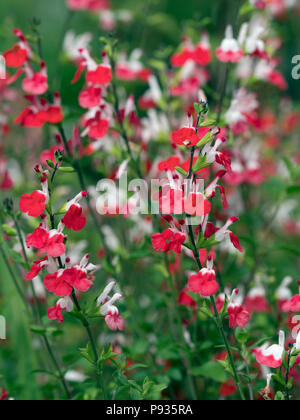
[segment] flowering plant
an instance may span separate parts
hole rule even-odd
[[[66,16],[58,52],[50,54],[44,19],[33,19],[30,27],[24,23],[12,32],[3,55],[6,66],[5,78],[0,81],[0,164],[1,220],[0,263],[2,271],[0,311],[6,318],[8,340],[3,343],[0,382],[2,399],[41,399],[114,400],[191,399],[290,400],[299,398],[300,298],[297,290],[300,224],[298,203],[300,170],[300,157],[297,145],[300,122],[299,106],[283,63],[288,37],[281,26],[290,31],[300,10],[296,2],[281,0],[250,1],[237,0],[229,9],[226,23],[221,9],[214,23],[212,5],[202,3],[202,20],[197,20],[192,9],[180,32],[175,23],[178,10],[165,13],[151,1],[132,10],[125,0],[122,9],[106,0],[67,0],[60,6]],[[97,22],[96,31],[82,32]],[[136,30],[134,38],[125,34]],[[164,21],[165,31],[157,26]]]

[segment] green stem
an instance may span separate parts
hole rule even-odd
[[[290,367],[291,355],[292,351],[290,350],[289,349],[288,356],[288,363],[286,372],[285,383],[285,399],[288,401],[290,401],[290,395],[288,386],[290,373]]]
[[[90,325],[87,318],[85,316],[83,312],[79,302],[76,296],[75,290],[73,288],[72,294],[72,298],[76,308],[80,315],[81,322],[87,333],[91,347],[93,355],[94,361],[94,365],[96,372],[96,374],[97,386],[102,390],[103,396],[105,400],[107,399],[107,395],[103,380],[103,376],[101,372],[99,372],[98,363],[99,358],[96,345],[95,340],[92,333]]]

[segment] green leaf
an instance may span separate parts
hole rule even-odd
[[[213,380],[220,383],[224,383],[226,381],[227,377],[222,366],[216,362],[211,361],[199,367],[193,368],[190,373],[194,376],[202,376]]]
[[[181,175],[185,176],[189,175],[188,174],[185,170],[180,167],[176,166],[175,168]]]
[[[45,335],[47,331],[47,329],[41,326],[37,325],[33,325],[30,327],[30,331],[34,333],[35,334],[41,335]]]
[[[55,168],[55,166],[53,162],[51,161],[53,160],[47,160],[46,162],[49,167],[53,169]]]
[[[72,167],[59,167],[58,170],[65,173],[72,173],[76,172],[74,168]]]
[[[11,226],[7,225],[8,224],[3,224],[2,227],[3,230],[6,235],[9,236],[13,237],[17,236],[17,232],[16,229]]]

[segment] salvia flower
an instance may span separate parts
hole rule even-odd
[[[239,326],[240,328],[244,328],[248,323],[250,319],[250,313],[246,310],[242,304],[243,300],[243,297],[239,293],[239,289],[235,289],[232,294],[227,309],[229,317],[229,327],[234,329],[235,328]]]
[[[216,54],[218,59],[222,62],[227,62],[236,63],[242,59],[244,55],[244,53],[240,46],[238,42],[233,36],[233,30],[231,25],[228,25],[226,31],[225,38],[222,42],[221,46],[217,49]]]
[[[214,268],[214,263],[213,259],[209,257],[207,263],[207,267],[202,269],[198,274],[190,276],[188,280],[188,286],[191,291],[195,293],[200,293],[202,297],[209,297],[214,295],[218,292],[219,288],[219,284],[216,280],[216,274]]]
[[[86,223],[86,219],[84,215],[82,214],[83,212],[82,208],[79,203],[79,202],[82,198],[87,196],[87,191],[83,191],[80,193],[72,200],[66,205],[66,213],[63,219],[62,218],[62,223],[68,228],[66,229],[71,229],[74,231],[79,231],[83,229],[85,227]]]
[[[294,312],[292,313],[300,312],[300,292],[299,290],[299,294],[296,295],[290,300],[283,305],[282,310],[285,312]],[[300,280],[298,280],[298,283],[300,287]]]
[[[282,364],[283,360],[283,356],[285,349],[285,335],[284,331],[279,331],[279,345],[273,345],[269,348],[267,344],[264,346],[255,350],[256,358],[259,364],[267,366],[271,368],[279,368]]]
[[[105,321],[107,325],[112,331],[123,330],[125,325],[125,321],[119,314],[118,308],[114,305],[118,300],[122,299],[122,295],[119,293],[114,293],[113,297],[109,297],[109,294],[116,285],[115,281],[111,281],[106,287],[103,292],[99,297],[97,301],[97,306],[100,307],[100,313],[105,317]]]
[[[21,211],[29,216],[34,217],[38,217],[42,215],[45,210],[46,205],[49,198],[48,185],[47,178],[46,176],[41,178],[42,187],[42,191],[35,191],[31,194],[26,194],[22,195],[19,205]]]

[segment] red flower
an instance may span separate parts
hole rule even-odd
[[[45,248],[48,240],[48,233],[44,228],[40,227],[38,227],[33,233],[28,235],[26,238],[26,244],[28,248],[33,247],[40,250]]]
[[[52,321],[57,320],[60,322],[58,323],[63,323],[63,317],[61,305],[57,304],[55,306],[48,309],[47,313],[48,319]]]
[[[168,241],[169,241],[173,238],[174,234],[172,230],[171,229],[167,229],[162,233],[158,233],[153,235],[152,238],[152,244],[155,250],[158,251],[162,251],[167,252],[168,245]]]
[[[20,209],[23,213],[30,215],[28,216],[36,217],[41,216],[45,210],[46,202],[46,198],[47,198],[45,193],[41,191],[34,191],[32,194],[28,195],[29,194],[22,195],[19,205]]]
[[[26,63],[25,67],[26,77],[23,81],[22,84],[23,90],[28,93],[35,95],[42,95],[47,92],[48,88],[48,78],[45,64],[43,61],[41,64],[41,69],[40,73],[34,73],[34,72],[30,66]]]
[[[48,263],[48,257],[45,257],[44,259],[37,261],[35,261],[29,273],[27,274],[26,279],[28,280],[32,280],[36,277],[37,277],[40,272]]]
[[[292,313],[300,312],[300,293],[296,295],[292,298],[292,299],[285,303],[284,302],[283,309],[282,307],[283,312],[294,312]],[[298,280],[298,283],[300,287],[300,280]]]
[[[85,292],[89,290],[91,286],[91,282],[87,279],[87,275],[85,271],[78,269],[76,267],[64,270],[63,277],[65,282],[72,285],[76,289],[82,292]]]
[[[212,55],[211,51],[209,47],[203,46],[200,43],[196,48],[193,55],[193,58],[196,63],[203,66],[207,66],[212,60]]]
[[[194,128],[190,128],[186,127],[175,131],[172,134],[172,141],[177,145],[186,146],[188,147],[195,146],[199,143],[200,139],[198,137]]]
[[[69,209],[66,214],[62,220],[62,223],[69,229],[71,229],[75,231],[79,231],[83,229],[85,227],[86,223],[86,219],[84,215],[82,214],[82,210],[81,206],[77,204],[73,204]]]
[[[18,44],[17,43],[14,47],[3,54],[6,64],[7,67],[15,68],[20,67],[26,62],[27,58],[27,50],[23,48]]]
[[[207,264],[207,268],[203,268],[197,275],[192,275],[188,280],[188,285],[190,290],[195,293],[200,293],[204,297],[208,297],[212,296],[217,293],[219,289],[219,285],[216,280],[215,276],[215,272],[213,268],[213,259],[209,259]]]
[[[66,249],[66,247],[63,242],[64,242],[65,238],[63,234],[55,230],[52,230],[48,236],[48,239],[44,250],[47,254],[49,256],[55,258],[57,258],[61,256],[65,253]]]
[[[109,121],[105,119],[100,119],[96,118],[96,119],[92,121],[89,125],[88,134],[91,139],[96,140],[100,139],[106,136],[109,128]]]
[[[105,85],[111,82],[112,78],[111,68],[109,66],[103,65],[99,65],[96,70],[91,70],[87,72],[86,77],[87,82],[94,84],[101,85]]]
[[[195,300],[188,294],[189,290],[187,287],[180,292],[177,302],[182,305],[195,308],[197,307],[197,304]]]
[[[63,270],[60,272],[58,272],[54,274],[48,274],[44,279],[44,283],[45,287],[49,292],[53,292],[56,296],[63,297],[69,296],[72,292],[73,288],[73,285],[69,275],[65,276],[64,277],[64,272]]]
[[[180,158],[176,156],[173,156],[168,159],[169,160],[163,161],[161,161],[158,166],[159,171],[164,172],[162,171],[166,172],[169,170],[173,172],[175,171],[175,167],[180,165]]]
[[[99,87],[91,86],[87,88],[83,90],[82,90],[79,96],[79,103],[82,108],[86,108],[90,109],[91,108],[95,108],[99,106],[101,101],[101,88]]]

